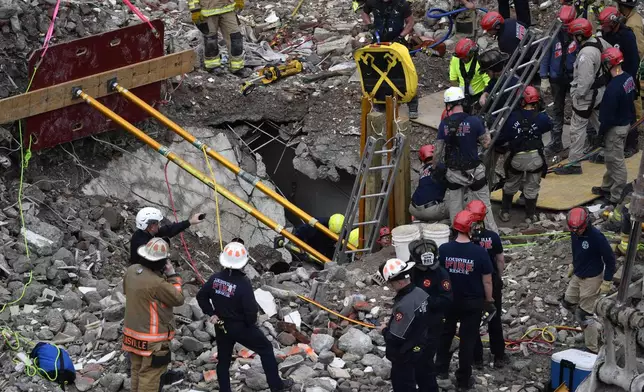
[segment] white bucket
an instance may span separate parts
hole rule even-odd
[[[450,230],[449,226],[444,224],[438,223],[434,223],[430,224],[422,224],[421,227],[422,239],[433,240],[439,247],[443,244],[449,242]]]
[[[418,225],[403,225],[395,228],[391,231],[393,246],[395,247],[396,257],[401,260],[406,262],[410,259],[409,244],[413,241],[419,239],[421,235]]]

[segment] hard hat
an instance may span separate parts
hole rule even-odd
[[[582,18],[578,18],[569,23],[568,30],[569,34],[575,36],[580,35],[587,39],[591,37],[593,29],[591,23],[586,19]]]
[[[568,25],[570,23],[574,20],[576,16],[576,12],[574,6],[570,5],[563,5],[560,11],[558,16],[564,25]]]
[[[480,71],[485,72],[492,69],[501,64],[509,58],[508,54],[501,52],[497,49],[491,49],[480,54],[478,60],[480,66]]]
[[[537,103],[539,101],[540,97],[538,90],[535,87],[531,86],[527,86],[524,91],[522,95],[522,100],[524,105],[527,104]]]
[[[409,245],[410,259],[417,264],[430,267],[432,269],[438,268],[438,247],[435,241],[427,239],[420,239],[411,242]]]
[[[388,226],[384,226],[386,227],[382,227],[379,231],[379,236],[381,237],[391,235],[391,231]]]
[[[224,248],[223,252],[219,256],[219,262],[222,267],[232,269],[243,269],[247,263],[249,258],[248,253],[244,245],[237,242],[232,242],[227,244]]]
[[[135,220],[137,229],[145,230],[150,223],[156,223],[160,222],[163,218],[163,214],[159,209],[152,207],[145,207],[140,210],[137,214]]]
[[[623,63],[624,59],[622,52],[616,47],[612,47],[603,51],[601,55],[601,62],[604,67],[609,70],[615,66]]]
[[[463,91],[460,87],[450,87],[445,91],[444,96],[444,102],[447,103],[452,103],[461,101],[465,99],[465,97]]]
[[[491,11],[486,13],[481,20],[480,25],[482,29],[486,32],[497,28],[504,23],[504,19],[501,14],[495,11]]]
[[[161,238],[152,238],[146,245],[140,246],[137,250],[137,254],[141,257],[149,261],[157,261],[169,258],[168,257],[169,251],[169,246],[167,242]]]
[[[358,247],[359,245],[359,228],[356,228],[351,231],[349,235],[349,244],[353,245],[354,247]]]
[[[637,0],[618,0],[616,1],[619,5],[624,6],[631,8],[634,8],[637,4]]]
[[[457,58],[461,59],[465,59],[471,54],[475,52],[479,49],[477,44],[472,40],[468,38],[461,38],[456,45],[455,50],[455,54]]]
[[[434,155],[435,149],[434,145],[428,144],[429,145],[424,145],[420,148],[418,153],[419,155],[419,159],[424,162],[426,160]]]
[[[453,224],[453,228],[457,231],[466,234],[470,233],[472,222],[473,224],[476,220],[471,212],[464,210],[456,214],[454,218]]]
[[[570,231],[579,234],[583,233],[586,229],[588,225],[589,221],[589,216],[588,212],[586,208],[580,207],[575,207],[569,211],[567,218],[567,224]]]
[[[344,223],[344,215],[340,214],[334,214],[330,217],[328,226],[329,230],[338,235],[341,231]]]
[[[483,221],[485,218],[487,212],[487,208],[485,204],[480,200],[473,200],[467,204],[465,210],[471,213],[475,221]]]
[[[617,8],[611,6],[603,9],[600,13],[598,19],[600,23],[603,28],[613,28],[616,24],[620,23],[620,14]]]
[[[407,272],[412,269],[415,263],[411,262],[405,262],[399,259],[393,258],[395,259],[390,259],[385,263],[382,274],[385,280],[387,281],[402,280],[400,279],[410,278],[410,276]]]

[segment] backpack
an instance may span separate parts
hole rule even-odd
[[[64,391],[66,384],[73,383],[76,377],[76,373],[73,362],[67,351],[63,349],[48,343],[38,342],[29,355],[38,374],[50,381],[58,383]]]

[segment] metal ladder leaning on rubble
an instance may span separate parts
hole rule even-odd
[[[347,261],[352,254],[367,252],[372,250],[379,232],[379,228],[387,208],[389,198],[393,189],[405,141],[405,136],[398,132],[390,139],[369,137],[366,142],[348,205],[346,210],[344,223],[337,242],[333,260],[342,263]],[[367,237],[363,241],[363,247],[356,250],[347,249],[350,232],[356,228],[362,228],[364,233],[368,227]],[[363,194],[370,174],[374,173],[380,170],[382,177],[382,181],[379,192],[371,194]],[[375,205],[372,217],[365,217],[365,221],[361,222],[357,218],[359,212],[360,200],[375,199]],[[381,150],[375,150],[379,144],[383,146]]]
[[[491,146],[485,153],[484,163],[486,167],[486,174],[488,181],[488,185],[491,190],[495,183],[495,169],[497,157],[493,146],[510,114],[517,106],[526,87],[535,75],[542,61],[547,54],[562,25],[561,19],[556,18],[542,37],[538,38],[534,29],[528,28],[519,45],[508,60],[501,75],[490,93],[482,112],[486,124],[492,136]],[[506,100],[501,103],[501,98],[507,93]],[[530,59],[526,62],[526,57],[531,53]],[[512,82],[516,77],[517,83]]]

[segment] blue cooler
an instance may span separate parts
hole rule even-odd
[[[570,349],[555,353],[551,356],[551,387],[553,391],[563,383],[565,383],[570,391],[574,392],[584,379],[591,373],[597,357],[596,354],[591,353],[575,349]]]

